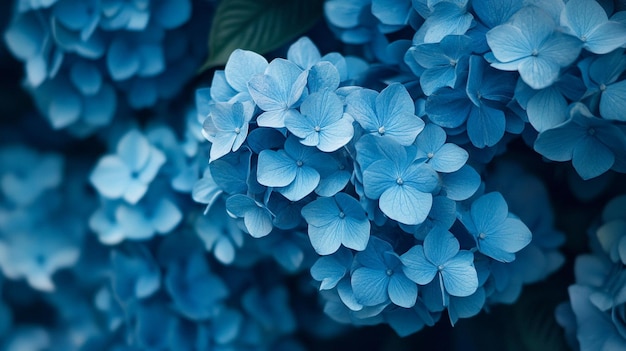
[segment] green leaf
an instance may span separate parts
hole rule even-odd
[[[218,6],[213,22],[209,38],[209,56],[201,70],[225,64],[233,50],[240,48],[263,54],[278,48],[311,28],[322,15],[323,7],[323,0],[222,0]]]

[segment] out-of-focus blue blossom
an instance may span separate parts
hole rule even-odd
[[[207,251],[212,252],[216,259],[224,264],[230,264],[234,262],[237,256],[237,250],[243,246],[245,233],[237,226],[237,221],[227,216],[223,216],[226,210],[224,202],[220,200],[213,201],[206,215],[198,217],[194,226],[196,233],[203,242]]]
[[[620,22],[609,20],[607,14],[600,4],[593,0],[576,0],[572,1],[568,1],[561,13],[560,20],[560,24],[566,28],[569,33],[574,35],[580,39],[583,43],[583,48],[595,54],[606,54],[626,44],[626,26]]]
[[[164,164],[166,159],[162,152],[150,144],[146,137],[137,130],[130,130],[120,140],[117,145],[116,154],[107,155],[99,160],[90,177],[91,182],[102,196],[111,199],[118,199],[122,198],[130,204],[136,204],[145,194],[151,181],[155,178],[160,168]]]
[[[342,243],[345,247],[360,251],[366,248],[370,232],[370,224],[365,212],[357,200],[344,193],[339,193],[333,197],[326,197],[320,198],[302,208],[302,215],[308,224],[308,232],[311,243],[316,252],[321,255],[327,255],[336,252]]]
[[[535,151],[548,158],[555,161],[571,161],[578,174],[584,179],[594,178],[604,173],[615,166],[621,167],[623,162],[626,139],[622,130],[609,121],[598,118],[592,115],[586,106],[581,103],[577,103],[570,106],[569,118],[564,122],[539,134],[534,146]]]
[[[535,89],[543,89],[556,81],[560,69],[570,64],[577,58],[581,48],[581,43],[575,37],[556,31],[556,24],[549,14],[542,9],[535,6],[526,6],[513,15],[508,22],[493,28],[487,33],[487,41],[496,60],[491,66],[502,70],[519,71],[521,78],[530,86]]]
[[[40,2],[22,1],[16,6],[11,24],[3,37],[12,53],[25,64],[26,75],[25,86],[33,96],[38,108],[55,129],[69,128],[75,135],[84,136],[111,123],[117,111],[129,106],[135,109],[151,107],[159,100],[172,98],[193,74],[204,54],[193,46],[202,44],[207,31],[195,31],[183,26],[198,19],[192,20],[192,7],[198,10],[211,12],[211,5],[195,1],[96,1],[59,0]]]
[[[569,329],[568,333],[575,334],[580,350],[611,349],[619,349],[626,346],[626,338],[624,334],[625,322],[626,290],[623,285],[626,278],[624,246],[626,242],[623,238],[626,221],[623,210],[626,198],[622,195],[611,200],[604,209],[601,220],[601,224],[590,232],[592,247],[596,248],[593,253],[577,256],[575,267],[576,283],[568,288],[570,301],[559,306],[557,310],[557,319],[565,328]],[[567,318],[576,317],[572,320]]]
[[[129,245],[121,250],[112,251],[111,256],[111,266],[112,270],[111,285],[116,297],[125,304],[147,298],[155,293],[161,287],[161,273],[155,260],[147,249],[143,246],[134,246]]]

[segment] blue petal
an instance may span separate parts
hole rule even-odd
[[[119,198],[123,195],[131,181],[130,171],[125,164],[118,156],[108,155],[101,158],[92,172],[89,178],[90,181],[102,196],[114,199]]]
[[[151,218],[152,226],[156,231],[157,233],[164,234],[168,233],[174,229],[181,221],[183,217],[182,213],[176,205],[167,199],[163,199],[156,204],[156,208],[152,210]]]
[[[376,99],[378,93],[369,89],[360,89],[349,94],[346,98],[346,113],[350,114],[367,132],[376,132],[380,126],[380,122],[376,113]]]
[[[533,50],[532,45],[520,29],[510,24],[504,24],[491,29],[486,35],[487,42],[497,60],[505,63],[519,60],[529,56]]]
[[[351,284],[355,298],[361,304],[367,306],[373,306],[388,302],[388,290],[389,277],[384,270],[380,270],[364,267],[360,267],[353,272],[351,278]]]
[[[469,165],[465,165],[458,170],[459,171],[447,174],[441,174],[442,183],[442,189],[446,197],[452,200],[459,201],[465,200],[472,196],[478,189],[480,187],[481,181],[480,175]]]
[[[462,148],[454,144],[448,143],[443,145],[434,155],[430,160],[429,163],[434,170],[438,172],[449,173],[457,171],[465,164],[469,157],[469,154]]]
[[[160,1],[154,4],[154,8],[151,10],[154,17],[163,28],[168,29],[172,29],[181,26],[191,18],[192,6],[191,1],[187,0],[178,1],[172,0],[168,0],[164,1]]]
[[[473,9],[481,21],[491,28],[506,22],[510,17],[520,9],[523,3],[516,0],[485,0],[472,3]]]
[[[340,280],[344,277],[348,270],[348,266],[352,263],[352,256],[348,250],[339,250],[336,254],[329,256],[321,257],[315,262],[311,268],[311,275],[316,281],[321,281],[320,290],[326,290],[334,288]]]
[[[417,296],[417,286],[414,282],[410,280],[403,274],[399,272],[395,272],[389,280],[388,290],[388,294],[391,301],[392,302],[400,307],[409,308],[414,306],[416,302]]]
[[[69,86],[64,85],[58,86],[54,92],[47,110],[48,116],[54,129],[60,129],[66,127],[75,122],[80,118],[83,107],[80,97],[75,90]]]
[[[135,129],[132,129],[124,135],[117,145],[117,153],[122,161],[124,162],[131,171],[140,171],[147,163],[150,157],[151,146],[146,137],[142,133]]]
[[[395,170],[395,166],[393,162],[389,160],[379,160],[370,165],[363,173],[363,184],[366,196],[371,199],[377,199],[389,188],[397,185],[396,180],[398,176]]]
[[[473,254],[468,251],[461,251],[457,256],[446,262],[443,270],[441,273],[445,289],[450,295],[455,296],[464,297],[469,296],[478,290],[478,279],[476,271],[473,265]]]
[[[553,129],[550,129],[540,133],[535,142],[534,146],[534,150],[550,160],[557,161],[567,161],[572,159],[574,149],[581,139],[585,137],[586,131],[582,128],[572,123],[566,123]]]
[[[442,88],[427,98],[426,105],[426,113],[432,122],[442,127],[449,128],[456,128],[462,125],[467,119],[471,111],[472,104],[467,96],[466,92],[460,89]]]
[[[292,62],[298,65],[301,69],[305,70],[310,68],[321,60],[321,55],[319,51],[313,42],[307,37],[302,37],[291,45],[288,50],[287,55],[287,59]]]
[[[224,73],[227,81],[237,92],[244,92],[248,91],[248,83],[253,76],[263,73],[268,65],[267,60],[260,55],[251,51],[236,49],[231,54],[225,67]]]
[[[457,239],[448,231],[434,229],[426,237],[424,241],[424,255],[433,265],[438,266],[443,265],[447,266],[446,262],[452,259],[459,251],[460,245]]]
[[[334,91],[339,87],[340,81],[340,77],[339,72],[333,64],[329,62],[320,62],[311,67],[308,76],[307,85],[310,93],[317,92],[326,89]]]
[[[429,153],[435,154],[444,144],[447,137],[445,132],[442,128],[435,124],[429,123],[425,127],[421,133],[417,137],[415,144],[418,148],[418,158],[425,158],[429,157]]]
[[[16,17],[15,21],[7,28],[4,37],[6,44],[12,53],[21,60],[27,60],[37,55],[42,47],[47,34],[42,27],[35,13],[31,13],[29,12]]]
[[[259,155],[258,162],[257,179],[260,184],[270,187],[283,187],[292,183],[296,177],[298,169],[296,162],[292,159],[282,150],[277,151],[267,150],[263,150]]]
[[[626,117],[623,111],[623,106],[626,106],[626,80],[625,80],[609,85],[604,91],[601,96],[600,105],[600,113],[602,117],[611,120],[626,121]]]
[[[565,99],[555,87],[549,87],[538,92],[528,101],[527,110],[528,119],[531,124],[538,132],[542,132],[552,128],[564,122],[567,117],[567,102]]]
[[[599,140],[589,135],[588,137],[582,138],[576,145],[573,151],[572,158],[572,164],[580,176],[586,180],[599,176],[609,170],[613,165],[615,161],[615,156],[609,148]]]
[[[473,107],[467,121],[467,133],[473,145],[479,148],[490,147],[496,145],[502,138],[504,136],[506,121],[503,110],[492,108],[482,103],[479,107]]]
[[[491,192],[480,197],[473,202],[471,206],[471,217],[477,231],[482,232],[488,232],[493,231],[493,227],[501,224],[508,217],[508,206],[502,194],[498,192]],[[477,236],[479,233],[475,233]]]
[[[560,20],[561,24],[569,29],[579,38],[586,37],[599,26],[607,22],[608,22],[608,17],[602,6],[595,1],[591,0],[569,0],[560,15]]]
[[[113,79],[117,81],[128,79],[137,73],[140,68],[140,58],[135,53],[133,46],[127,41],[121,38],[117,38],[111,43],[107,54],[106,61],[107,67]]]
[[[380,197],[379,206],[382,212],[390,218],[404,224],[413,225],[422,223],[426,218],[432,206],[432,194],[421,192],[410,186],[394,185],[384,191]]]
[[[255,207],[247,211],[244,216],[244,224],[248,232],[251,236],[255,238],[259,238],[268,235],[272,231],[273,227],[272,220],[271,216],[267,210],[258,206],[253,206]]]
[[[99,70],[94,66],[84,62],[80,61],[71,66],[70,77],[73,83],[83,95],[94,95],[99,91],[102,85],[102,76]]]
[[[296,167],[296,174],[292,183],[285,187],[276,189],[288,199],[292,201],[298,201],[310,194],[318,186],[320,179],[319,173],[313,168],[306,166]]]
[[[514,259],[513,254],[522,249],[529,244],[532,238],[532,234],[526,225],[519,219],[509,217],[498,225],[491,228],[485,239],[479,241],[479,251],[484,254],[502,262],[509,262]]]
[[[425,257],[423,246],[418,245],[414,246],[401,256],[401,260],[403,264],[403,271],[406,276],[414,282],[418,284],[423,285],[430,283],[434,278],[437,273],[437,267]]]
[[[532,56],[523,60],[519,63],[518,70],[524,82],[534,89],[543,89],[553,84],[558,77],[560,69],[559,65],[552,60],[546,59],[541,56]]]
[[[592,32],[588,35],[583,47],[592,52],[598,54],[605,54],[625,45],[626,43],[626,29],[623,23],[609,21],[599,26]]]

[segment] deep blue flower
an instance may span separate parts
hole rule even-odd
[[[470,37],[462,35],[448,35],[438,43],[423,44],[411,47],[407,52],[406,60],[414,60],[425,70],[419,74],[420,80],[420,84],[424,93],[428,96],[435,92],[439,88],[446,86],[453,88],[459,76],[463,76],[467,69],[467,64],[466,59],[472,51],[472,41]]]
[[[621,121],[626,120],[621,110],[621,107],[626,98],[626,81],[618,79],[626,69],[626,61],[622,48],[602,56],[590,57],[580,61],[578,65],[581,71],[583,79],[587,88],[585,96],[594,99],[599,96],[599,108],[600,116],[607,119]]]
[[[591,114],[586,106],[580,103],[576,103],[570,107],[569,118],[565,122],[539,134],[534,146],[535,151],[548,158],[555,161],[567,161],[571,160],[574,167],[580,176],[584,179],[594,178],[604,173],[613,167],[617,158],[623,157],[626,140],[621,129],[606,120],[597,118]]]
[[[351,284],[356,300],[360,303],[366,306],[374,306],[384,304],[391,302],[397,305],[408,309],[416,304],[418,286],[406,276],[404,272],[405,267],[400,258],[394,251],[390,244],[378,238],[371,238],[366,249],[355,256],[355,258],[361,265],[352,272],[351,279]]]
[[[336,252],[342,244],[346,247],[359,251],[365,250],[370,234],[370,223],[365,212],[358,201],[345,193],[339,193],[333,197],[321,197],[303,207],[302,211],[302,215],[308,224],[308,232],[311,243],[316,252],[321,255],[327,255]]]
[[[527,226],[519,219],[509,214],[508,205],[500,193],[496,192],[492,192],[481,196],[474,201],[468,214],[463,216],[462,221],[475,240],[478,251],[498,261],[505,262],[512,262],[515,258],[515,253],[519,251],[530,243],[532,235]]]
[[[352,125],[352,120],[349,115],[344,114],[343,104],[339,97],[332,91],[325,90],[311,94],[305,99],[300,107],[300,114],[297,113],[287,114],[284,119],[284,123],[288,130],[302,140],[299,141],[304,145],[317,147],[320,150],[326,152],[332,152],[342,147],[352,139],[354,132]]]
[[[344,42],[351,44],[363,44],[371,40],[377,33],[377,25],[379,21],[371,14],[371,6],[372,0],[331,0],[324,3],[324,13],[332,29],[336,31],[340,39]]]
[[[111,282],[112,289],[116,296],[121,302],[126,303],[147,298],[155,293],[161,287],[161,274],[157,263],[145,246],[137,245],[128,245],[120,250],[112,251],[110,256],[112,269]]]
[[[453,296],[465,297],[474,293],[478,287],[478,280],[473,263],[473,254],[469,251],[460,249],[460,245],[457,239],[448,231],[435,229],[428,234],[424,240],[423,246],[419,245],[413,247],[400,257],[404,265],[403,270],[407,277],[419,285],[426,285],[437,277],[442,290]]]
[[[581,48],[581,42],[572,36],[555,31],[557,25],[547,12],[540,8],[533,6],[528,6],[521,9],[506,23],[493,28],[487,33],[487,41],[496,60],[491,65],[498,69],[512,71],[519,71],[521,78],[530,86],[535,89],[542,89],[554,83],[558,77],[561,68],[569,65],[577,58]]]

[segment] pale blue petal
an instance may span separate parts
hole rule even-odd
[[[168,233],[174,229],[181,221],[183,217],[182,213],[176,205],[167,199],[163,199],[157,203],[156,207],[153,211],[151,217],[152,226],[156,231],[157,233],[164,234]]]
[[[319,144],[317,145],[318,149],[324,152],[333,152],[344,146],[350,142],[354,134],[354,130],[352,124],[352,120],[346,117],[343,117],[337,121],[322,128],[319,134]]]
[[[469,296],[478,290],[478,279],[476,270],[473,265],[473,254],[468,251],[461,251],[458,255],[446,263],[441,273],[445,289],[450,295],[455,296],[464,297]]]
[[[135,204],[144,196],[148,189],[148,184],[145,183],[133,178],[129,183],[124,194],[123,195],[123,199],[127,201],[127,202],[131,204]]]
[[[281,128],[285,127],[284,121],[288,116],[297,117],[301,115],[296,109],[290,109],[284,108],[282,109],[268,111],[263,113],[257,117],[257,123],[259,127]]]
[[[448,65],[449,66],[437,67],[431,68],[424,71],[420,77],[420,84],[425,95],[429,96],[433,94],[436,90],[442,87],[447,86],[453,88],[457,78],[456,73],[455,67]]]
[[[125,233],[126,238],[137,240],[148,239],[153,236],[154,230],[147,219],[137,208],[121,205],[115,210],[115,219]]]
[[[586,42],[584,44],[585,49],[597,54],[605,54],[625,45],[626,43],[626,24],[610,21],[597,27],[595,30],[588,34]]]
[[[525,59],[520,62],[518,68],[520,75],[524,82],[534,89],[543,89],[553,84],[557,80],[560,69],[559,65],[550,58],[544,58],[541,56],[532,56]]]
[[[370,230],[371,226],[369,220],[365,217],[365,213],[362,209],[364,218],[360,220],[350,217],[345,220],[343,236],[342,237],[342,244],[346,247],[352,249],[356,251],[363,251],[366,247],[368,243],[370,236]]]
[[[248,83],[252,77],[258,74],[262,74],[268,66],[268,62],[263,56],[251,51],[236,49],[231,54],[225,67],[224,73],[227,82],[238,92],[244,92],[248,91]]]
[[[539,132],[543,132],[565,122],[567,115],[567,102],[564,97],[560,93],[556,87],[549,87],[538,92],[528,101],[527,110],[528,119],[532,126]]]
[[[325,227],[337,220],[340,211],[335,200],[330,197],[321,197],[303,207],[301,213],[304,218],[309,225],[317,227]]]
[[[124,162],[131,171],[140,171],[147,163],[150,157],[151,147],[147,139],[142,133],[135,129],[133,129],[125,134],[119,142],[117,146],[117,153],[122,161]]]
[[[569,0],[560,15],[560,19],[561,25],[563,25],[572,31],[579,38],[585,37],[597,27],[607,22],[608,20],[608,16],[600,4],[593,0]]]
[[[283,150],[276,151],[268,150],[263,150],[259,155],[258,162],[257,179],[260,184],[270,187],[283,187],[292,183],[296,177],[298,168],[295,160],[291,159]]]
[[[131,181],[131,172],[123,161],[119,157],[112,155],[108,155],[101,158],[92,172],[89,178],[90,181],[102,196],[113,199],[120,198],[126,191]]]
[[[151,145],[148,161],[141,170],[137,177],[139,181],[147,184],[151,182],[155,178],[159,171],[161,167],[166,161],[166,156],[158,149]]]
[[[497,60],[505,63],[519,60],[528,56],[531,54],[533,49],[522,31],[518,28],[510,24],[504,24],[491,29],[486,35],[487,42]]]
[[[395,272],[390,278],[388,288],[388,294],[391,301],[392,302],[400,307],[409,308],[414,306],[416,302],[417,296],[417,286],[414,282],[410,280],[403,274],[399,272]]]
[[[140,58],[135,53],[133,46],[128,41],[121,38],[117,38],[110,44],[106,59],[107,67],[113,79],[117,81],[124,80],[130,78],[137,73],[140,67]]]
[[[421,192],[427,193],[435,190],[439,183],[439,178],[437,174],[430,165],[417,162],[413,162],[401,175],[402,180],[405,186],[409,186]]]
[[[307,85],[310,93],[317,92],[326,89],[334,91],[339,87],[340,81],[340,74],[336,67],[331,62],[320,62],[312,66],[308,74]]]
[[[389,277],[384,270],[380,270],[364,267],[360,267],[353,272],[351,278],[351,284],[355,298],[361,304],[367,306],[373,306],[388,302],[388,290]]]
[[[615,156],[609,148],[599,140],[592,136],[588,136],[580,140],[574,148],[572,156],[572,164],[580,176],[586,180],[599,176],[609,170],[613,165],[615,161]]]
[[[603,93],[602,93],[600,101],[600,115],[604,118],[611,120],[626,121],[626,115],[624,112],[624,106],[626,106],[626,80],[625,80],[609,85]]]
[[[246,195],[240,194],[236,194],[229,197],[226,201],[226,208],[228,212],[237,217],[241,218],[245,216],[246,212],[252,210],[257,206],[254,200]]]
[[[80,117],[83,108],[81,99],[75,90],[68,86],[57,87],[48,107],[48,116],[53,127],[53,128],[58,129],[64,128],[77,121]]]
[[[426,285],[432,281],[437,273],[437,267],[425,257],[423,246],[419,245],[412,248],[400,257],[403,264],[402,268],[405,275],[414,282],[421,285]]]
[[[287,55],[287,59],[292,62],[298,65],[301,69],[305,70],[310,68],[321,60],[321,55],[319,51],[313,42],[307,37],[302,37],[291,45],[288,50]]]
[[[376,98],[379,94],[375,91],[366,89],[360,89],[349,94],[346,98],[346,113],[350,114],[367,132],[376,132],[380,126],[380,122],[376,113]]]
[[[35,12],[31,13],[29,12],[15,17],[15,21],[7,28],[4,34],[4,39],[8,47],[15,56],[21,60],[27,60],[38,54],[43,44],[47,34],[37,17]]]
[[[429,161],[430,166],[437,172],[449,173],[457,171],[465,164],[469,157],[469,154],[463,148],[451,143],[446,143],[439,150],[435,152],[433,157]]]
[[[452,200],[459,201],[465,200],[472,196],[478,189],[481,183],[481,177],[470,165],[465,165],[455,172],[446,174],[441,174],[442,185],[442,189],[446,197]]]
[[[292,183],[285,187],[276,190],[291,201],[298,201],[305,197],[312,192],[313,192],[319,183],[320,179],[319,173],[313,168],[305,166],[300,167],[296,167],[296,173],[295,178]]]
[[[581,51],[582,45],[579,39],[569,35],[558,32],[556,32],[542,43],[538,49],[539,57],[546,59],[555,63],[562,67],[568,66],[575,61]]]
[[[463,125],[471,111],[472,105],[465,91],[460,89],[442,88],[428,98],[426,102],[426,112],[430,120],[434,123],[442,127],[449,128],[456,128]]]
[[[429,153],[435,154],[444,144],[447,137],[445,132],[442,128],[435,124],[430,123],[426,124],[422,132],[418,135],[415,143],[418,149],[418,158],[427,157]]]
[[[396,116],[405,114],[414,115],[415,110],[413,101],[405,87],[399,83],[393,83],[387,87],[377,96],[375,105],[377,114],[381,120],[385,121],[392,119]]]
[[[101,89],[103,79],[100,71],[94,66],[85,62],[79,61],[73,65],[70,71],[70,77],[75,87],[84,95],[94,95]]]
[[[491,28],[506,22],[513,14],[519,10],[523,3],[517,0],[483,0],[471,3],[474,10],[481,21]]]
[[[478,239],[478,247],[480,252],[497,260],[503,262],[511,262],[514,258],[514,253],[522,249],[529,244],[532,238],[531,232],[521,220],[510,217],[504,221],[497,225],[493,226],[483,239]]]
[[[341,245],[342,237],[343,233],[339,231],[340,227],[337,225],[337,221],[334,221],[323,227],[318,227],[311,225],[308,226],[308,235],[312,246],[318,255],[327,255],[332,254],[338,250]],[[334,217],[338,218],[340,217],[336,216]]]
[[[433,229],[426,237],[423,244],[425,257],[435,266],[445,265],[447,266],[446,262],[450,260],[459,252],[460,246],[459,242],[451,233],[446,230]]]
[[[331,256],[321,257],[315,262],[311,268],[311,275],[316,281],[321,281],[320,290],[326,290],[334,288],[337,284],[345,275],[347,271],[347,267],[343,259],[346,258],[349,260],[348,264],[352,264],[352,255],[346,250],[339,250],[336,254]]]
[[[363,185],[366,196],[371,199],[378,199],[386,189],[397,185],[396,180],[399,174],[396,174],[394,162],[387,160],[379,160],[370,165],[363,173]]]
[[[334,92],[327,90],[323,90],[323,91],[311,94],[305,99],[300,108],[301,113],[312,121],[318,126],[322,128],[340,120],[343,116],[343,103]]]
[[[409,225],[414,225],[422,223],[426,218],[432,205],[432,194],[421,192],[409,186],[404,186],[396,184],[384,191],[380,197],[379,204],[381,211],[388,217],[401,223]]]
[[[263,208],[257,207],[259,206],[254,206],[253,208],[247,211],[244,216],[244,224],[249,233],[252,237],[257,238],[263,237],[267,235],[272,231],[273,227],[271,216],[268,211]]]

